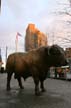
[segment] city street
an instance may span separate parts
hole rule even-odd
[[[24,90],[20,90],[18,86],[17,82],[12,76],[11,85],[11,89],[10,93],[9,91],[6,91],[6,73],[4,74],[0,74],[0,108],[71,108],[71,81],[61,80],[53,79],[49,79],[45,80],[45,83],[44,83],[46,90],[47,91],[40,96],[35,96],[34,93],[34,84],[32,78],[28,78],[24,83],[23,78],[22,81],[24,86]]]

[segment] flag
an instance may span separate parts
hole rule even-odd
[[[17,31],[16,38],[16,42],[18,42],[18,36],[23,36],[18,32]]]
[[[17,31],[16,38],[16,42],[15,40],[16,46],[16,52],[18,48],[18,36],[23,36],[18,32]]]
[[[18,32],[17,31],[16,37],[16,41],[18,41],[18,36],[23,36]]]
[[[22,36],[18,31],[17,34],[18,36]]]

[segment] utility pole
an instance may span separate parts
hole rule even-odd
[[[2,61],[1,51],[1,47],[0,49],[0,71],[1,73]]]
[[[0,62],[2,62],[1,50],[1,47],[0,50]]]
[[[8,47],[6,45],[6,60],[4,61],[7,61],[7,55]]]

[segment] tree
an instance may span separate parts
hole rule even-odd
[[[57,23],[55,24],[53,29],[54,31],[54,37],[58,37],[56,38],[58,39],[54,40],[55,43],[55,41],[62,45],[64,47],[69,47],[70,46],[71,48],[71,28],[70,30],[71,26],[71,0],[56,0],[57,6],[54,11],[53,13],[58,19],[57,18]],[[59,29],[61,30],[57,30],[57,24],[58,26],[61,22],[62,26],[62,29],[60,29],[61,27],[61,25]]]

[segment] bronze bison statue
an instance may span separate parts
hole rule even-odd
[[[18,52],[14,53],[9,55],[7,61],[6,65],[7,77],[7,90],[10,90],[10,82],[13,72],[16,79],[17,79],[19,84],[20,88],[23,88],[21,80],[21,76],[22,77],[25,79],[31,76],[32,76],[34,81],[35,87],[35,94],[38,95],[39,95],[40,91],[39,93],[39,81],[40,83],[40,87],[42,91],[45,91],[44,84],[43,84],[45,79],[46,79],[48,71],[50,67],[55,66],[55,67],[58,66],[66,65],[67,63],[64,53],[64,51],[60,46],[56,45],[51,45],[53,46],[47,46],[41,47],[37,49],[32,50],[26,53]]]

